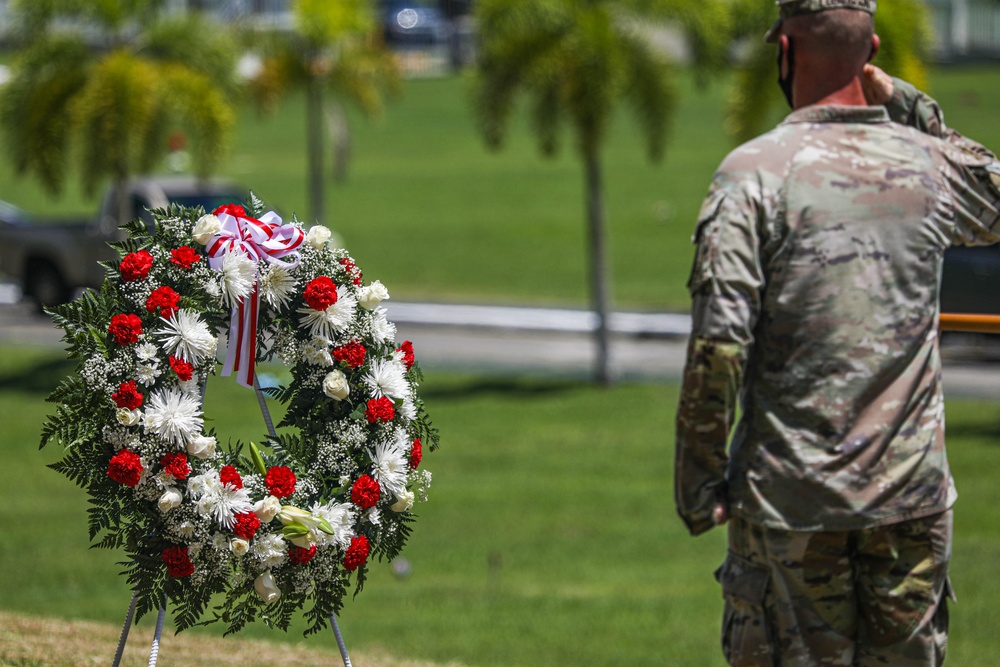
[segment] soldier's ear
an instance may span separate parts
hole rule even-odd
[[[791,65],[789,61],[789,56],[790,40],[787,34],[780,34],[777,39],[779,47],[778,66],[779,64],[779,76],[784,79],[788,76]]]
[[[868,62],[871,62],[875,57],[879,49],[880,45],[880,39],[877,34],[872,34],[872,42],[871,51],[868,58]]]

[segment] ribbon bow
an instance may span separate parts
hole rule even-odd
[[[293,270],[299,263],[299,256],[296,250],[304,241],[304,232],[293,224],[282,224],[281,218],[272,211],[258,219],[250,217],[242,206],[229,203],[212,211],[221,221],[221,230],[207,246],[210,267],[221,271],[226,254],[241,253],[257,264],[263,260]],[[249,387],[254,386],[259,299],[258,284],[256,278],[249,298],[241,298],[233,308],[228,336],[227,353],[222,375],[230,376],[235,368],[239,384]]]

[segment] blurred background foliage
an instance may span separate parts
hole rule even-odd
[[[84,215],[95,210],[101,184],[126,174],[170,171],[171,139],[181,137],[195,172],[223,175],[256,192],[283,214],[330,225],[356,257],[403,298],[586,305],[594,293],[586,218],[591,199],[578,148],[588,144],[575,127],[599,128],[607,247],[608,302],[635,308],[686,310],[691,230],[713,170],[740,137],[771,126],[787,113],[774,82],[774,50],[760,38],[775,16],[771,3],[746,0],[712,3],[683,0],[621,0],[582,4],[556,1],[482,0],[452,19],[481,57],[454,58],[453,44],[409,44],[392,40],[384,4],[359,0],[290,2],[287,23],[256,23],[165,11],[174,2],[146,0],[19,0],[10,4],[20,28],[5,59],[12,77],[0,91],[0,123],[8,159],[0,162],[0,196],[37,214]],[[998,103],[989,68],[978,65],[927,69],[927,8],[913,0],[882,0],[877,18],[883,44],[877,63],[926,85],[942,102],[950,124],[991,146],[1000,143],[988,110]],[[598,49],[619,38],[614,58],[580,55],[574,68],[565,52],[586,33],[565,30],[570,16],[586,17]],[[529,18],[487,30],[493,18],[528,12]],[[533,51],[517,45],[553,37],[544,30],[566,36]],[[624,62],[643,65],[632,79],[624,78]],[[487,150],[503,138],[503,152]],[[510,60],[499,68],[496,53]],[[554,151],[568,140],[571,151]],[[666,159],[649,163],[661,150]]]

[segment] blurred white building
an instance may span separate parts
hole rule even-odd
[[[930,11],[935,35],[934,60],[946,62],[967,59],[987,58],[992,59],[1000,58],[1000,3],[996,0],[924,0]]]

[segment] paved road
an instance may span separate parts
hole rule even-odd
[[[397,340],[411,339],[424,369],[505,374],[513,373],[586,378],[593,374],[592,314],[582,310],[406,303],[386,301],[389,319],[398,325]],[[611,319],[612,337],[610,355],[613,372],[617,378],[661,381],[680,378],[690,321],[686,316],[670,314],[618,313]],[[945,387],[948,396],[969,396],[1000,399],[1000,362],[986,362],[966,346],[945,348]],[[61,332],[23,303],[0,303],[0,342],[37,346],[60,347]]]

